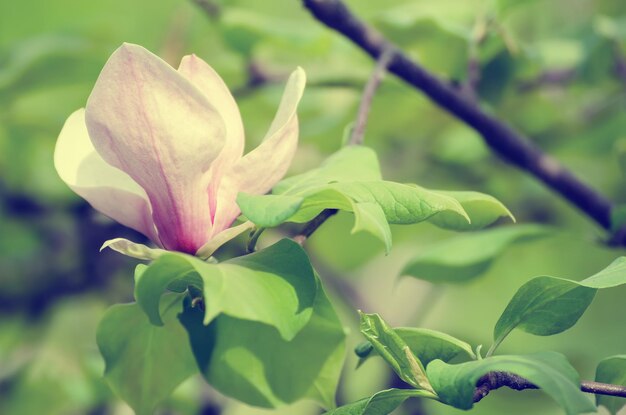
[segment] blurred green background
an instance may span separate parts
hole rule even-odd
[[[141,241],[140,236],[96,213],[61,182],[53,169],[52,155],[56,138],[68,114],[83,105],[106,59],[123,41],[141,44],[176,66],[183,55],[195,53],[212,65],[230,86],[241,108],[250,148],[256,145],[268,128],[279,100],[285,76],[298,64],[306,70],[309,81],[300,109],[301,139],[292,174],[308,170],[338,148],[353,121],[363,87],[374,63],[345,39],[316,22],[297,0],[204,0],[0,1],[0,414],[126,414],[132,412],[114,396],[101,379],[103,365],[95,344],[95,327],[107,305],[132,300],[132,270],[136,262],[110,251],[97,252],[103,241],[119,236]],[[365,141],[379,153],[386,179],[443,189],[476,190],[494,194],[510,208],[520,223],[549,223],[557,229],[552,237],[510,248],[481,279],[461,285],[436,285],[397,276],[408,259],[430,245],[455,235],[427,225],[394,227],[394,250],[386,257],[381,244],[366,235],[350,235],[351,216],[334,216],[308,241],[308,248],[350,332],[349,349],[359,342],[356,308],[379,313],[393,325],[419,325],[450,333],[469,342],[489,346],[493,324],[519,285],[536,275],[551,275],[579,279],[595,273],[625,251],[603,245],[604,234],[589,220],[537,182],[491,155],[478,136],[406,85],[388,75],[374,99]],[[481,75],[476,91],[484,108],[506,120],[612,200],[626,204],[626,32],[626,3],[622,0],[431,0],[351,1],[349,6],[427,68],[458,84],[465,82],[469,60],[479,62]],[[501,352],[528,352],[551,349],[564,352],[587,380],[593,378],[595,366],[603,357],[626,353],[625,287],[599,293],[589,311],[573,329],[555,337],[538,337],[516,332],[502,345]],[[267,414],[226,399],[195,378],[180,387],[162,411],[171,414]],[[396,383],[382,362],[373,359],[355,372],[355,358],[349,353],[338,397],[344,404]],[[474,412],[484,414],[560,413],[554,404],[538,392],[497,391],[481,402]],[[415,402],[397,410],[398,414],[452,414],[461,412],[430,402]],[[276,411],[285,414],[314,414],[320,411],[307,403]],[[262,245],[279,235],[264,235]]]

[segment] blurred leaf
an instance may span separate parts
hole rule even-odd
[[[480,5],[470,1],[461,3],[450,0],[441,0],[437,2],[410,2],[396,6],[390,7],[378,16],[377,21],[383,32],[396,44],[410,54],[416,56],[428,69],[454,79],[464,79],[468,58],[468,41],[470,37],[472,24],[478,9],[483,9]],[[441,45],[446,45],[446,53],[441,53]]]
[[[315,39],[316,34],[309,31],[301,30],[301,25],[296,22],[292,22],[257,12],[253,12],[242,7],[231,7],[225,7],[220,17],[221,32],[227,44],[233,49],[245,55],[250,55],[258,44],[273,39],[288,39],[295,43],[303,44],[311,41]]]
[[[566,330],[574,325],[582,315],[590,304],[598,289],[614,287],[626,283],[626,257],[620,257],[600,272],[579,282],[547,276],[537,277],[529,281],[520,288],[513,297],[500,317],[494,329],[494,345],[490,348],[491,353],[513,329],[518,328],[532,334],[544,336],[556,334]]]
[[[441,401],[460,409],[470,409],[474,406],[473,397],[477,381],[486,374],[493,371],[499,371],[512,373],[530,381],[555,400],[565,411],[569,415],[574,415],[586,412],[595,412],[595,406],[580,389],[578,373],[569,363],[563,355],[555,352],[545,352],[527,355],[497,356],[455,365],[451,365],[437,360],[430,363],[427,369],[427,373]]]
[[[177,253],[170,253],[162,255],[140,274],[136,284],[136,296],[138,304],[143,308],[154,324],[159,324],[160,320],[156,306],[165,289],[173,282],[183,280],[192,285],[201,286],[205,308],[204,325],[208,324],[221,313],[241,319],[261,322],[275,327],[286,340],[292,339],[307,323],[311,317],[317,289],[314,273],[306,254],[299,245],[289,239],[284,239],[269,247],[252,254],[236,258],[217,264],[210,264],[188,255]]]
[[[385,415],[389,414],[402,404],[407,399],[413,397],[418,397],[433,398],[430,394],[422,390],[408,389],[389,389],[378,392],[370,397],[345,405],[325,413],[327,415]]]
[[[492,229],[455,237],[429,246],[405,266],[399,275],[406,275],[436,283],[447,282],[464,282],[482,275],[502,252],[512,244],[544,237],[550,234],[549,228],[536,225],[516,225]]]
[[[620,355],[607,358],[601,361],[598,365],[596,372],[595,381],[605,383],[626,386],[626,355]],[[596,395],[596,401],[597,405],[603,405],[609,410],[611,414],[615,414],[626,405],[626,402],[623,397],[617,397],[600,395]]]
[[[110,398],[110,393],[102,378],[102,363],[95,344],[95,328],[103,312],[102,304],[89,298],[75,298],[58,302],[48,312],[45,324],[37,324],[29,319],[29,325],[23,324],[16,326],[18,343],[14,345],[13,350],[6,350],[0,343],[0,382],[9,388],[0,393],[0,414],[37,414],[62,415],[70,413],[87,413]],[[4,316],[1,329],[3,335],[11,334],[8,326],[4,324],[10,321]]]
[[[49,83],[50,78],[31,74],[38,69],[47,67],[50,75],[53,61],[60,58],[62,59],[75,58],[84,54],[87,49],[88,43],[83,39],[78,37],[58,36],[48,34],[17,42],[13,46],[0,60],[7,62],[0,69],[0,91],[15,87],[21,80],[28,77],[31,88],[33,80],[39,81],[43,80]]]
[[[251,405],[271,408],[294,402],[299,399],[310,398],[327,407],[334,407],[334,397],[344,357],[344,333],[341,325],[321,286],[318,286],[313,315],[305,327],[291,340],[286,340],[272,327],[258,322],[238,319],[222,314],[207,326],[203,324],[203,312],[187,305],[180,319],[188,332],[198,367],[209,383],[222,393]]]
[[[156,406],[169,395],[176,387],[197,370],[184,329],[175,318],[181,304],[181,296],[163,298],[162,308],[165,324],[162,328],[151,324],[145,314],[137,304],[114,305],[106,313],[99,325],[97,335],[97,342],[106,364],[105,377],[113,390],[133,408],[138,415],[152,414]]]
[[[404,340],[391,328],[387,324],[378,314],[370,314],[360,313],[361,319],[360,328],[361,332],[372,345],[378,354],[388,363],[401,379],[417,389],[432,393],[433,391],[422,364],[414,354]]]

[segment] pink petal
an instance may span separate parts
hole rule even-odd
[[[105,161],[127,173],[146,191],[153,209],[153,219],[165,248],[193,253],[208,240],[212,225],[207,192],[208,180],[206,173],[223,148],[226,135],[224,123],[219,113],[195,86],[166,63],[140,46],[125,44],[114,52],[104,67],[88,100],[86,111],[87,128],[95,148]]]
[[[56,144],[54,156],[55,167],[60,177],[72,190],[85,199],[97,210],[124,225],[140,232],[158,244],[159,240],[152,219],[151,209],[146,193],[132,178],[122,171],[106,163],[95,150],[90,140],[85,123],[84,109],[80,109],[71,114],[64,124]]]
[[[243,125],[239,109],[232,95],[220,76],[203,60],[194,55],[188,55],[183,58],[177,71],[198,88],[215,108],[223,119],[226,129],[226,141],[223,149],[219,156],[214,162],[208,174],[210,178],[209,189],[209,198],[211,205],[212,219],[215,215],[217,198],[213,196],[217,191],[223,172],[241,158],[244,148],[245,142]]]
[[[290,75],[280,104],[276,115],[262,143],[255,149],[239,160],[221,181],[217,196],[217,213],[214,220],[214,234],[226,228],[233,222],[240,213],[236,200],[237,193],[241,191],[253,194],[263,194],[269,191],[286,173],[291,163],[297,146],[298,134],[297,106],[302,96],[306,80],[306,75],[302,68],[299,68]]]

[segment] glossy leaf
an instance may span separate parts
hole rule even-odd
[[[378,392],[370,397],[348,404],[327,412],[326,415],[385,415],[389,414],[402,404],[405,400],[414,397],[419,397],[432,398],[432,395],[422,390],[408,389],[389,389]]]
[[[424,367],[401,337],[391,328],[387,324],[378,314],[367,314],[361,313],[361,322],[360,326],[361,332],[372,345],[376,351],[392,368],[397,373],[399,377],[410,385],[417,389],[432,393],[433,391],[425,372]]]
[[[626,355],[617,355],[605,359],[600,362],[596,370],[595,380],[599,382],[626,386]],[[616,397],[601,395],[596,395],[596,404],[605,406],[612,414],[615,414],[626,405],[626,401],[621,397]]]
[[[385,216],[385,213],[378,203],[370,202],[356,202],[352,204],[355,217],[355,222],[352,230],[352,234],[364,231],[373,235],[383,242],[385,246],[386,253],[390,252],[392,244],[392,237],[391,230]]]
[[[256,321],[238,319],[222,314],[207,326],[203,325],[203,313],[188,304],[180,318],[188,333],[197,364],[201,372],[210,384],[224,394],[251,405],[271,408],[294,402],[299,399],[310,398],[327,407],[332,407],[344,356],[344,334],[341,324],[320,285],[315,301],[314,312],[307,325],[292,340],[285,340],[274,328]]]
[[[432,191],[416,185],[403,184],[382,180],[376,154],[369,148],[358,146],[351,146],[342,149],[327,159],[319,168],[284,180],[274,187],[272,195],[259,196],[239,195],[238,203],[242,213],[259,227],[271,227],[287,221],[301,223],[309,221],[325,209],[338,209],[355,213],[354,232],[363,231],[371,233],[384,243],[387,253],[391,247],[391,232],[388,224],[411,224],[429,220],[436,225],[447,229],[470,230],[484,227],[503,216],[511,216],[510,212],[498,201],[490,196],[474,192],[460,192]],[[471,214],[466,213],[465,206]]]
[[[568,329],[574,325],[582,315],[593,299],[597,289],[614,287],[626,283],[626,257],[620,257],[606,268],[591,277],[579,282],[553,277],[543,276],[532,279],[520,288],[509,303],[496,324],[494,331],[494,344],[489,352],[494,350],[513,329],[519,328],[529,333],[543,336],[556,334]]]
[[[205,307],[204,324],[208,324],[221,313],[237,318],[261,322],[275,327],[286,340],[292,339],[307,323],[311,316],[316,294],[316,285],[314,273],[306,254],[299,245],[290,240],[284,239],[261,251],[217,264],[208,263],[185,254],[171,253],[161,256],[142,273],[136,284],[136,293],[137,301],[155,324],[159,323],[157,304],[158,299],[166,287],[183,280],[202,289]]]
[[[181,296],[163,298],[162,316],[166,323],[161,327],[151,324],[145,314],[137,304],[113,305],[105,314],[97,329],[97,342],[106,365],[105,377],[112,389],[133,408],[138,415],[152,414],[156,406],[169,395],[176,387],[197,370],[185,331],[176,318],[181,306]]]
[[[493,262],[506,248],[515,243],[527,241],[543,237],[549,235],[549,228],[536,225],[517,225],[503,227],[457,236],[429,246],[404,267],[401,274],[433,282],[464,282],[481,275],[491,266]]]
[[[469,344],[445,333],[423,328],[400,327],[392,329],[406,344],[421,363],[425,366],[431,361],[437,359],[447,362],[461,355],[464,359],[476,359],[475,353]],[[373,348],[370,343],[360,344],[356,352],[361,358],[359,365],[366,359],[372,355]]]
[[[259,226],[264,227],[275,227],[286,221],[295,214],[302,204],[304,199],[298,196],[282,195],[254,195],[240,192],[237,197],[237,202],[241,209],[243,211],[254,218],[254,222]]]
[[[429,329],[421,328],[400,327],[393,329],[405,342],[420,361],[425,366],[433,360],[438,359],[446,362],[460,356],[466,359],[475,359],[476,357],[472,349],[471,345],[448,334]]]
[[[430,222],[442,228],[460,231],[481,229],[490,225],[500,218],[507,217],[514,221],[515,219],[511,212],[499,201],[492,196],[478,192],[464,191],[436,191],[438,193],[449,196],[457,200],[471,219],[469,223],[458,216],[447,212],[441,212],[430,220]]]
[[[318,168],[310,170],[305,173],[287,178],[278,183],[273,189],[273,194],[291,194],[302,193],[319,186],[334,182],[371,181],[382,180],[378,158],[375,152],[370,148],[363,146],[348,146],[342,148],[338,151],[327,158]]]
[[[595,406],[584,393],[580,392],[580,384],[577,372],[562,355],[554,352],[545,352],[528,355],[497,356],[455,365],[451,365],[438,360],[431,362],[427,368],[427,373],[430,380],[441,401],[460,409],[470,409],[474,405],[473,397],[477,381],[488,372],[497,371],[509,372],[518,375],[536,385],[558,403],[568,415],[574,415],[586,412],[595,412]]]

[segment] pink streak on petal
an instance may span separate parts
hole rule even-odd
[[[244,130],[239,109],[231,93],[219,75],[203,60],[194,55],[188,55],[183,58],[177,71],[196,86],[216,109],[224,121],[226,128],[226,141],[223,149],[207,173],[209,184],[207,191],[209,196],[209,202],[212,222],[214,222],[217,208],[217,195],[220,181],[224,172],[237,162],[242,156],[244,147]]]
[[[198,89],[162,60],[139,46],[125,44],[114,53],[105,66],[87,103],[86,120],[89,133],[95,148],[106,161],[129,174],[146,192],[153,209],[153,219],[165,248],[193,253],[209,239],[212,225],[207,192],[208,180],[206,174],[224,146],[226,132],[221,116]]]

